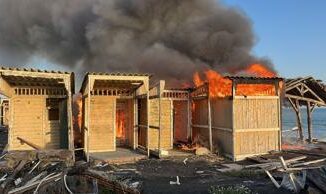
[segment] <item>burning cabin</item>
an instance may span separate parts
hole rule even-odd
[[[2,125],[8,125],[8,150],[28,150],[36,148],[45,149],[73,149],[72,110],[72,97],[74,90],[74,74],[66,72],[43,71],[34,69],[0,68],[0,91],[2,95]]]
[[[149,149],[158,155],[162,155],[162,151],[168,151],[173,149],[174,143],[187,142],[191,137],[191,132],[190,121],[191,117],[190,100],[190,91],[183,89],[165,89],[165,81],[161,80],[150,89],[150,101],[149,134]]]
[[[116,152],[118,147],[125,148],[130,148],[134,149],[139,148],[145,151],[149,154],[149,150],[146,148],[149,141],[148,137],[149,93],[148,88],[150,76],[147,74],[115,73],[87,73],[83,81],[80,92],[82,93],[82,110],[83,114],[82,126],[84,137],[84,150],[89,160],[90,155],[98,153]]]
[[[207,83],[195,89],[191,95],[193,102],[192,135],[194,140],[200,138],[210,150],[219,152],[235,161],[243,159],[247,157],[267,153],[274,150],[281,151],[281,92],[282,78],[234,77],[229,76],[224,78],[218,85],[209,84]]]

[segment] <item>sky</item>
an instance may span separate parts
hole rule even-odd
[[[311,1],[307,0],[222,0],[225,4],[235,6],[242,11],[249,17],[253,24],[254,31],[257,37],[257,43],[254,49],[253,53],[259,56],[265,56],[271,59],[275,65],[275,67],[281,76],[288,77],[306,76],[311,75],[317,79],[321,79],[326,82],[326,0],[315,0]]]

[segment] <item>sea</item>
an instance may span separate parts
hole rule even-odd
[[[313,133],[313,138],[316,138],[321,141],[326,141],[326,108],[315,108],[315,109],[312,115]],[[297,126],[296,121],[296,115],[292,108],[283,108],[282,119],[283,117],[282,125],[283,123],[282,131],[283,129],[283,131],[292,129]],[[306,138],[308,137],[307,128],[307,117],[306,108],[302,108],[301,111],[303,125],[304,131],[304,137]],[[291,137],[296,136],[296,132],[285,132],[284,131],[283,136],[287,136]]]

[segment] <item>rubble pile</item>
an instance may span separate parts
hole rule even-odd
[[[141,187],[141,181],[133,179],[138,172],[133,169],[120,169],[106,163],[95,164],[82,161],[74,162],[73,152],[66,150],[32,150],[30,151],[11,151],[3,154],[0,158],[0,193],[16,194],[21,193],[48,193],[52,194],[59,193],[67,194],[76,193],[99,193],[100,191],[118,193],[140,193]]]

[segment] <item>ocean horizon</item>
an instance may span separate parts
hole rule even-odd
[[[313,126],[312,133],[313,138],[316,138],[321,141],[326,141],[326,108],[316,107],[312,114],[312,122]],[[282,130],[290,130],[295,127],[297,127],[296,119],[296,115],[293,109],[291,108],[287,108],[283,107],[282,120]],[[302,107],[301,111],[303,127],[304,129],[304,137],[308,139],[307,124],[307,117],[306,108]],[[283,137],[290,136],[295,136],[295,133],[291,132],[293,133],[283,133]]]

